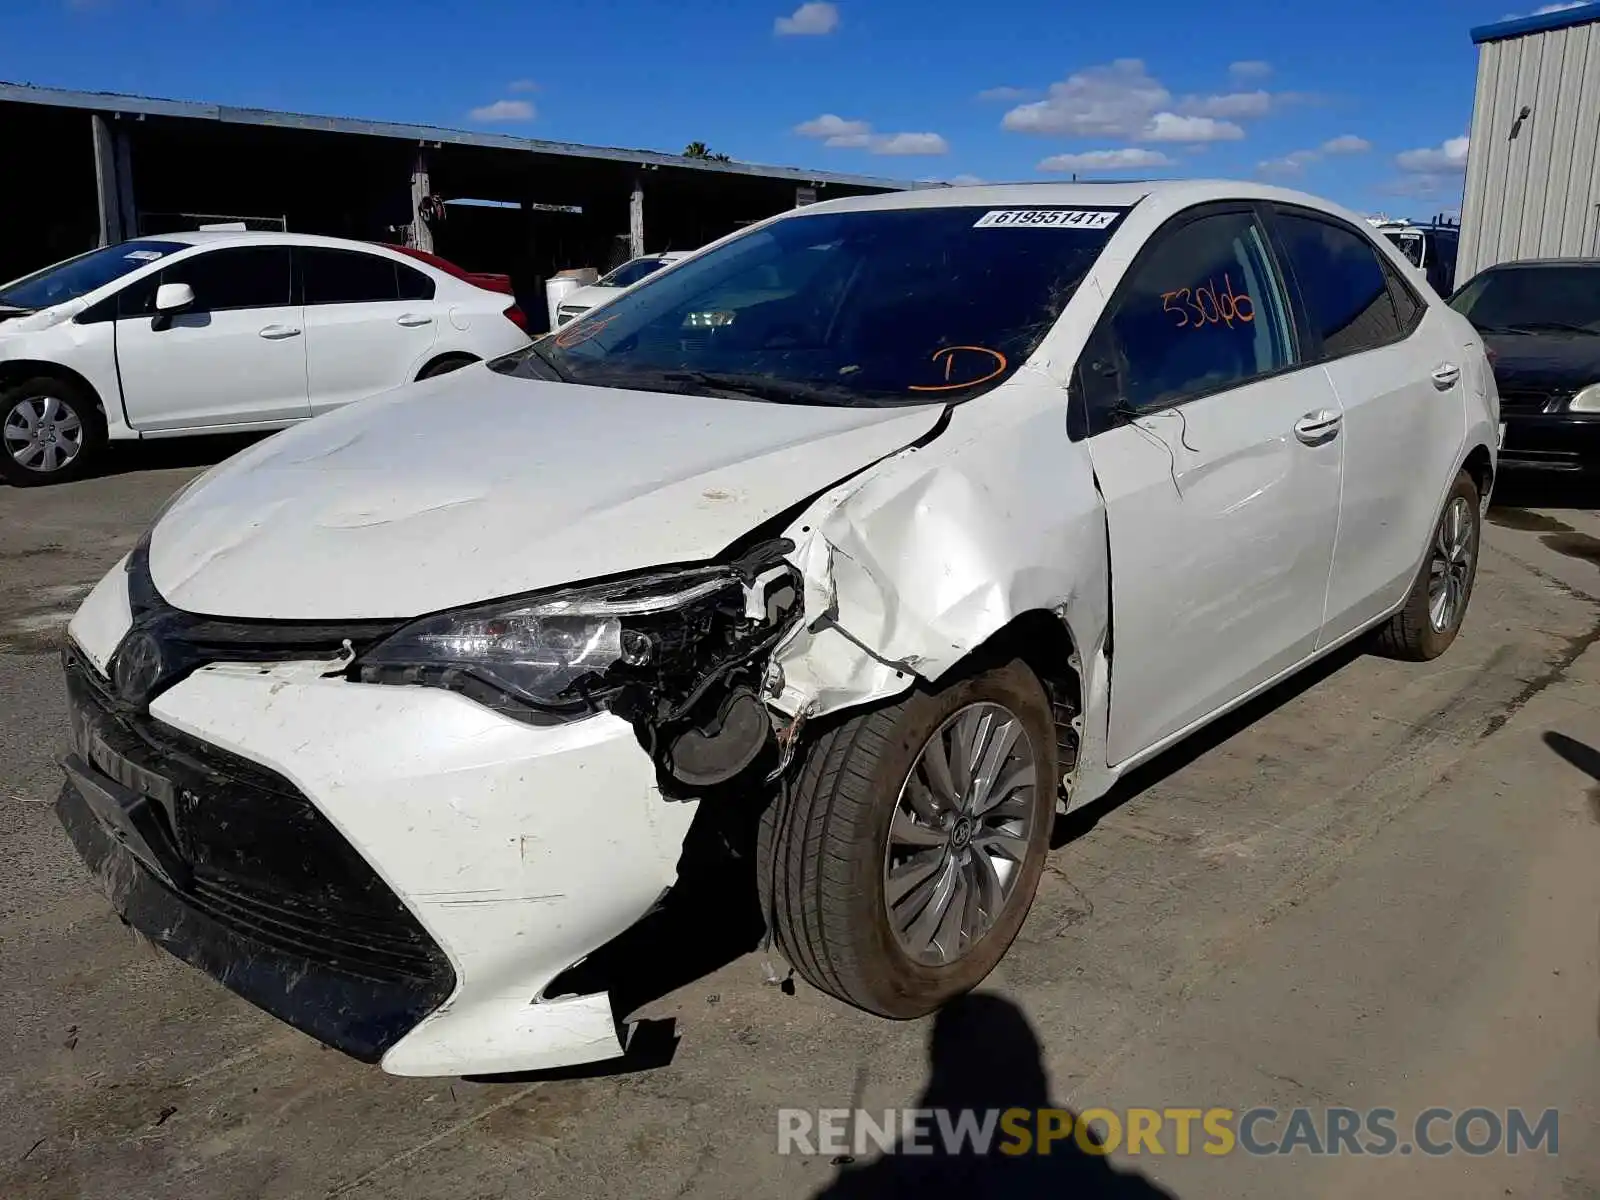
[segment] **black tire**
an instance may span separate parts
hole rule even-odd
[[[475,356],[463,354],[445,356],[428,364],[418,375],[418,381],[429,379],[455,371],[479,361]]]
[[[1021,661],[958,680],[937,692],[919,692],[893,705],[849,717],[818,735],[806,748],[793,780],[762,817],[756,865],[762,901],[778,949],[812,985],[862,1009],[891,1018],[921,1017],[980,983],[1001,959],[1019,930],[1033,898],[1047,855],[1059,780],[1053,709],[1039,680]],[[903,949],[887,915],[884,874],[890,824],[905,780],[926,743],[958,711],[982,700],[1001,703],[1020,719],[1034,755],[1036,778],[1031,803],[1031,833],[1015,882],[992,926],[956,961],[931,967]]]
[[[92,393],[70,378],[40,374],[0,387],[0,476],[15,488],[69,482],[83,477],[96,469],[106,443],[105,419]],[[45,456],[30,461],[30,449],[18,439],[27,409],[37,413],[39,403],[54,400],[58,406],[51,423],[63,440],[50,448]],[[72,455],[53,468],[46,465],[69,444],[76,445]],[[78,435],[74,443],[68,432],[74,425]]]
[[[1439,657],[1455,640],[1468,609],[1477,567],[1481,527],[1480,501],[1477,486],[1469,473],[1463,470],[1456,478],[1432,530],[1427,551],[1404,607],[1379,628],[1376,647],[1385,656],[1408,661],[1427,661]],[[1436,560],[1440,559],[1446,524],[1453,511],[1460,512],[1459,502],[1465,502],[1465,518],[1469,523],[1465,541],[1468,551],[1464,582],[1454,611],[1442,628],[1436,627],[1430,613],[1430,586]]]

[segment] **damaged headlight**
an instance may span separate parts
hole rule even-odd
[[[798,589],[785,582],[768,603],[764,598],[789,570],[770,571],[763,581],[742,578],[733,567],[717,566],[648,574],[603,584],[507,600],[419,619],[369,650],[354,665],[354,677],[364,682],[432,685],[454,689],[498,709],[534,719],[570,719],[605,707],[633,720],[670,721],[692,706],[706,676],[736,668],[778,629],[798,599]]]

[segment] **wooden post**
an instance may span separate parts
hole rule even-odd
[[[636,258],[645,255],[644,214],[644,194],[641,180],[635,179],[630,201],[630,219],[629,224],[630,256]]]
[[[413,217],[410,241],[411,247],[430,253],[434,251],[433,232],[421,215],[422,201],[432,193],[429,163],[426,149],[419,147],[414,157],[411,175],[411,205]]]

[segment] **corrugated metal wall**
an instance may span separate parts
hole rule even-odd
[[[1456,279],[1459,284],[1484,267],[1500,262],[1537,257],[1600,256],[1600,22],[1481,44],[1463,210],[1461,244]],[[1525,106],[1532,111],[1513,135],[1518,116]]]

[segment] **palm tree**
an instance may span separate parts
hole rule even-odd
[[[687,145],[682,153],[682,157],[713,162],[726,162],[731,161],[729,155],[711,152],[705,143],[700,141],[693,141]]]

